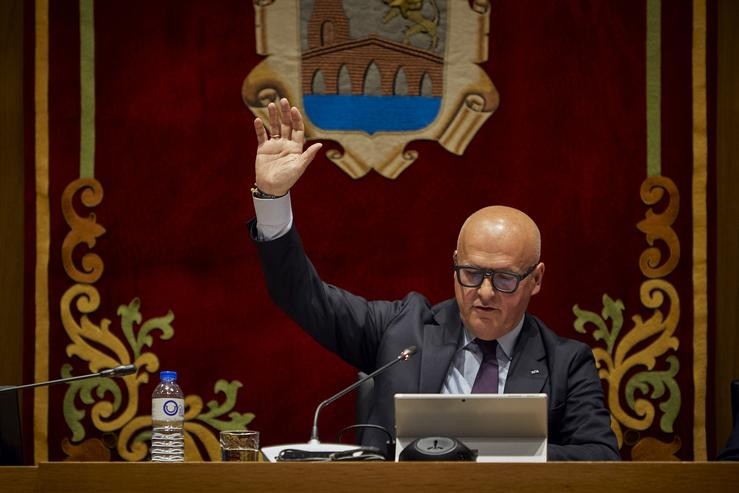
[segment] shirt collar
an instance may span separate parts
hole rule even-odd
[[[497,339],[499,346],[510,361],[513,357],[513,350],[518,337],[522,329],[525,317],[524,315],[513,329]],[[463,340],[462,349],[473,349],[477,352],[477,346],[472,343],[475,338],[463,324]]]

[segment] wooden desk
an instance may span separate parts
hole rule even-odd
[[[38,475],[38,466],[0,466],[0,491],[5,492],[32,492],[37,491]]]
[[[358,492],[387,493],[391,491],[414,492],[443,491],[499,491],[525,493],[559,492],[616,493],[635,492],[706,493],[739,491],[739,463],[632,463],[588,463],[582,462],[530,464],[420,463],[300,463],[281,464],[261,463],[183,463],[177,464],[56,462],[43,463],[36,467],[0,467],[0,491],[53,493],[91,491],[98,493],[137,492],[155,491],[159,493],[211,492],[215,493],[256,491],[315,492]]]

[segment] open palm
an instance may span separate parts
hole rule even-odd
[[[303,152],[305,140],[304,126],[301,114],[295,107],[291,108],[287,99],[283,98],[279,101],[280,109],[273,103],[268,104],[268,111],[270,123],[269,136],[262,120],[258,118],[254,121],[255,132],[257,137],[258,145],[255,162],[256,186],[264,192],[278,196],[286,194],[302,175],[321,147],[321,144],[314,144]]]

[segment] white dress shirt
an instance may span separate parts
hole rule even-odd
[[[468,328],[463,328],[463,337],[459,347],[456,352],[442,386],[441,393],[466,394],[471,392],[476,376],[482,362],[483,355],[481,350],[474,341],[474,337],[469,333]],[[509,332],[497,339],[498,343],[496,350],[496,355],[498,362],[498,393],[504,393],[508,372],[513,355],[513,348],[522,329],[524,318]]]

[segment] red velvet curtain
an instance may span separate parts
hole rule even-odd
[[[413,142],[408,148],[419,151],[419,159],[392,181],[374,172],[354,180],[321,153],[292,192],[295,220],[310,256],[324,280],[371,299],[396,299],[415,289],[435,302],[454,296],[451,261],[459,226],[472,211],[489,204],[505,204],[525,210],[541,227],[546,274],[542,292],[533,299],[529,309],[560,334],[603,347],[591,334],[576,332],[574,306],[600,314],[605,294],[624,303],[622,333],[634,328],[633,316],[652,317],[654,310],[644,306],[639,288],[646,279],[638,260],[649,246],[646,234],[637,227],[652,206],[659,215],[667,206],[667,198],[648,206],[639,192],[647,176],[646,1],[518,1],[493,1],[490,16],[489,58],[482,66],[499,91],[500,105],[459,157],[432,141]],[[253,116],[241,100],[241,82],[262,57],[256,54],[254,4],[244,1],[128,1],[94,2],[95,178],[105,191],[99,204],[87,211],[79,196],[72,202],[84,217],[91,211],[105,231],[91,248],[82,244],[72,255],[77,263],[88,250],[100,256],[105,268],[95,285],[101,300],[91,319],[111,319],[110,331],[123,340],[118,307],[139,298],[143,320],[172,313],[173,338],[152,343],[162,369],[177,369],[184,392],[212,400],[217,379],[242,382],[233,410],[256,415],[248,427],[262,432],[262,445],[307,441],[316,404],[355,380],[356,370],[318,346],[270,302],[245,224],[254,215],[250,193],[256,144],[252,128]],[[658,405],[671,396],[651,397],[658,415],[648,429],[623,428],[623,457],[645,436],[678,447],[667,454],[682,459],[694,458],[693,261],[694,192],[692,51],[693,5],[690,1],[661,2],[661,175],[675,184],[679,213],[671,226],[680,243],[680,259],[667,278],[680,296],[679,320],[675,333],[680,345],[660,355],[652,371],[667,371],[670,353],[679,359],[680,404],[671,432],[660,428]],[[63,364],[70,364],[75,375],[88,371],[87,362],[65,352],[71,341],[60,316],[60,301],[73,282],[63,267],[62,245],[71,228],[63,217],[62,196],[66,186],[80,178],[80,11],[78,3],[51,1],[49,5],[49,319],[48,378],[59,378]],[[52,461],[67,457],[61,444],[72,436],[64,418],[65,387],[50,389],[48,449]],[[338,429],[354,423],[354,396],[349,396],[327,407],[320,420],[321,439],[334,441]],[[144,415],[157,378],[154,372],[139,388],[139,415]],[[82,420],[89,437],[111,438],[91,424],[89,415]],[[28,74],[29,121],[34,121],[33,76]],[[33,219],[35,191],[30,184],[28,217]],[[36,224],[28,220],[29,238],[36,237]],[[341,148],[336,141],[326,141],[323,149]],[[33,308],[29,306],[29,332],[33,332]],[[34,53],[29,42],[28,63],[33,66]],[[657,241],[664,258],[670,255],[666,246]],[[38,157],[29,151],[29,171]],[[650,344],[647,338],[633,352]],[[620,405],[629,407],[624,393]]]

